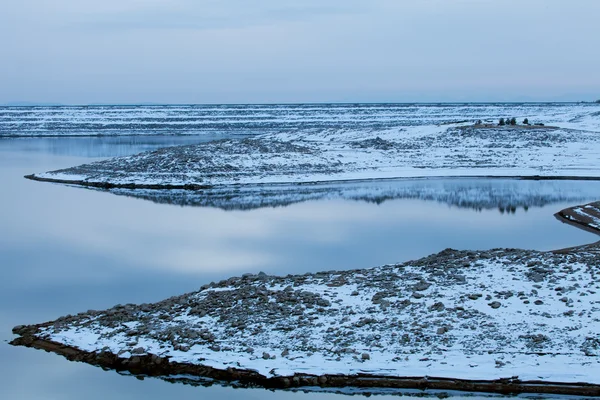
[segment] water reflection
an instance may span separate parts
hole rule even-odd
[[[387,201],[402,199],[413,199],[438,202],[454,207],[470,209],[478,211],[496,209],[502,214],[515,214],[519,209],[526,212],[531,207],[540,207],[561,202],[569,202],[578,203],[594,197],[600,192],[600,181],[565,181],[471,178],[438,178],[434,179],[405,179],[336,183],[246,186],[195,191],[182,190],[110,189],[110,193],[148,200],[155,203],[199,207],[212,207],[227,210],[249,210],[267,207],[280,207],[313,200],[330,200],[339,199],[381,204]]]
[[[331,397],[339,400],[352,396],[369,397],[374,396],[378,399],[388,399],[402,397],[414,398],[441,399],[450,398],[455,400],[464,399],[492,399],[512,397],[517,397],[523,399],[557,399],[561,398],[582,399],[582,396],[565,396],[530,393],[526,393],[515,396],[496,393],[472,392],[466,392],[455,390],[434,390],[391,388],[364,388],[354,387],[342,388],[313,386],[287,389],[268,390],[269,392],[283,396],[299,396],[306,400],[317,398],[327,399]],[[175,384],[182,384],[196,387],[211,388],[217,387],[228,388],[241,388],[245,391],[254,391],[261,390],[261,388],[246,387],[238,382],[227,383],[213,380],[208,378],[185,376],[173,376],[164,378],[150,378],[163,380]],[[128,373],[122,374],[126,376],[132,376]],[[138,377],[143,380],[147,377]]]

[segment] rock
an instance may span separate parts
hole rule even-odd
[[[151,360],[152,363],[156,365],[158,365],[162,364],[163,360],[162,358],[156,355],[152,355]]]
[[[286,377],[287,378],[282,378],[281,382],[283,387],[286,388],[290,387],[291,383],[290,379]]]
[[[271,359],[271,357],[269,353],[263,352],[262,357],[265,360]]]
[[[444,334],[449,331],[449,328],[445,326],[443,327],[441,327],[437,329],[436,333],[439,335]]]
[[[366,360],[370,360],[370,355],[367,353],[363,353],[361,356],[361,360],[366,361]]]
[[[491,308],[496,309],[500,307],[501,305],[501,303],[497,301],[493,301],[495,302],[492,302],[488,304]]]
[[[141,362],[141,358],[139,356],[135,356],[130,358],[128,364],[131,366],[139,365]]]
[[[431,285],[432,284],[425,281],[420,281],[420,282],[413,286],[413,290],[418,291],[424,291],[428,289]]]
[[[541,305],[545,303],[541,300],[537,300],[533,303],[536,305]]]

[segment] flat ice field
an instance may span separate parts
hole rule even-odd
[[[411,111],[416,114],[409,119],[406,109],[386,108],[384,119],[381,110],[363,117],[363,122],[355,114],[350,125],[335,107],[327,114],[322,109],[305,111],[304,120],[277,114],[283,119],[263,128],[255,122],[243,122],[253,126],[259,134],[241,139],[225,139],[202,144],[173,147],[29,176],[35,179],[104,187],[188,188],[238,184],[288,183],[405,177],[458,176],[600,177],[600,104],[544,104],[540,105],[416,106]],[[498,119],[515,116],[519,123],[514,126],[497,126]],[[545,125],[522,125],[524,117],[531,123]]]

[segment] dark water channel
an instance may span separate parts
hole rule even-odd
[[[596,236],[563,224],[553,218],[553,213],[569,205],[598,199],[600,182],[578,182],[529,183],[511,187],[510,192],[526,191],[536,200],[526,207],[464,207],[440,198],[425,200],[423,196],[369,201],[341,196],[329,196],[281,206],[226,210],[222,208],[161,204],[144,199],[60,185],[28,181],[22,175],[72,166],[104,157],[129,154],[161,146],[194,142],[199,138],[154,138],[150,141],[139,138],[0,139],[0,271],[0,399],[153,399],[166,398],[189,399],[208,398],[231,399],[339,399],[341,394],[274,392],[259,389],[235,389],[216,386],[207,388],[173,384],[154,379],[140,380],[79,363],[69,362],[61,357],[35,350],[9,346],[12,326],[44,321],[90,309],[103,309],[119,303],[154,302],[170,296],[194,290],[205,283],[248,272],[276,274],[304,273],[309,271],[360,268],[415,259],[449,247],[461,249],[484,249],[496,247],[519,247],[543,250],[566,247],[596,241]],[[474,189],[466,193],[475,199],[479,192]],[[565,202],[565,194],[579,200]],[[489,188],[489,181],[481,180],[481,185]],[[552,191],[562,194],[553,198]]]

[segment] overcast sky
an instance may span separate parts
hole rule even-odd
[[[180,0],[2,0],[0,15],[0,103],[23,101],[74,104],[105,103],[236,103],[327,102],[593,100],[600,98],[600,0]]]

